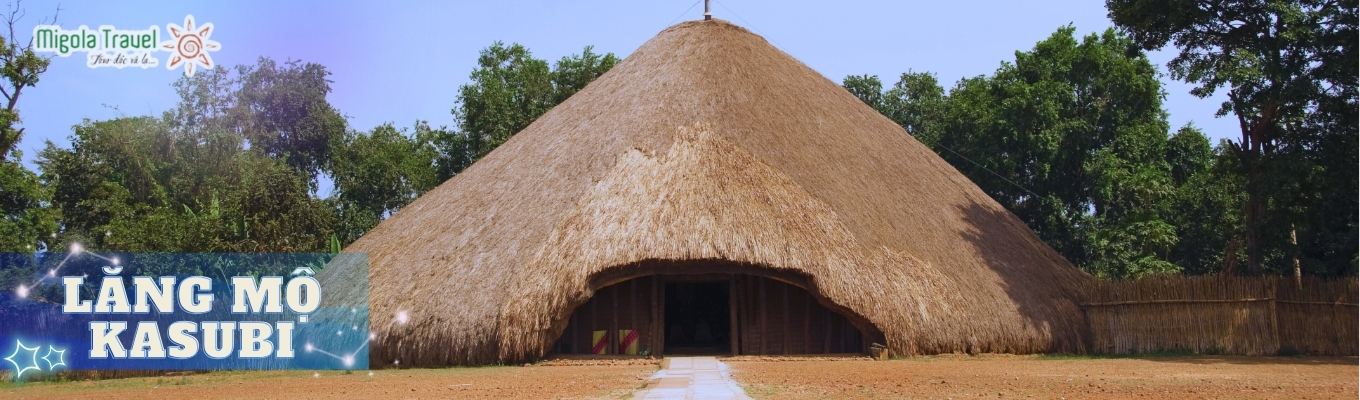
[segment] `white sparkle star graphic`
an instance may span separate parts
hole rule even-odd
[[[195,22],[192,15],[186,15],[183,27],[171,23],[166,26],[172,39],[161,43],[160,47],[174,52],[167,64],[167,69],[174,69],[183,63],[186,76],[193,76],[197,67],[212,68],[214,63],[207,52],[220,50],[220,44],[209,39],[213,29],[213,24],[209,23],[196,27]]]
[[[37,353],[41,346],[30,348],[23,345],[22,342],[16,340],[17,347],[12,355],[4,359],[14,365],[16,371],[15,380],[19,379],[25,371],[32,369],[42,371],[37,362]],[[21,349],[31,356],[31,361],[22,366],[20,364],[24,357],[20,355]]]
[[[64,354],[65,350],[58,350],[49,345],[49,350],[46,355],[41,358],[49,364],[48,371],[53,370],[57,366],[61,366],[65,365],[64,360]],[[56,357],[53,357],[54,353]],[[55,363],[53,360],[55,358]]]

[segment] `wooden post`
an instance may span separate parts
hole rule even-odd
[[[637,334],[641,335],[644,331],[637,323],[638,318],[637,317],[638,312],[637,279],[636,278],[628,280],[630,284],[629,305],[629,325],[627,329],[635,331]]]
[[[665,346],[664,341],[666,333],[666,328],[665,324],[666,318],[665,310],[666,298],[666,284],[664,276],[658,276],[657,283],[659,287],[658,295],[658,327],[660,328],[657,336],[659,343],[655,351],[658,357],[664,356]]]
[[[767,301],[766,280],[763,276],[759,278],[759,298],[760,328],[760,345],[759,354],[765,355],[768,347],[768,337],[767,322],[768,318]]]
[[[589,301],[590,305],[590,323],[586,331],[591,335],[592,341],[586,348],[592,350],[595,344],[593,340],[593,331],[598,330],[599,323],[598,319],[600,298],[602,294],[600,290],[597,290]],[[594,354],[593,349],[591,354]]]
[[[813,301],[810,293],[804,293],[804,296],[800,296],[804,299],[804,309],[803,320],[804,324],[802,345],[803,345],[802,352],[806,354],[808,353],[812,353],[810,339],[811,341],[810,329],[812,312],[811,311],[811,302]]]
[[[758,290],[755,285],[758,281],[758,277],[754,276],[747,276],[742,284],[743,292],[743,307],[745,328],[748,328],[743,333],[743,354],[748,355],[754,355],[759,354],[756,345],[758,333],[758,325],[759,317],[757,313],[758,305],[756,297]]]
[[[651,289],[650,314],[651,322],[650,326],[649,345],[648,349],[655,355],[659,355],[659,351],[661,344],[659,327],[661,323],[659,320],[660,311],[658,309],[659,304],[658,299],[658,293],[657,284],[659,279],[657,275],[652,275],[651,280]]]
[[[754,278],[746,275],[741,281],[741,298],[742,306],[741,310],[743,313],[741,321],[744,324],[742,332],[742,339],[741,343],[744,355],[756,354],[753,349],[755,326],[756,316],[754,313],[755,307],[752,301],[752,293],[756,293],[753,284]]]
[[[849,321],[845,318],[840,318],[839,321],[841,329],[840,330],[840,345],[842,353],[846,353],[850,352],[849,344],[847,341],[850,337]]]
[[[734,274],[729,276],[729,307],[730,327],[729,325],[730,350],[733,356],[738,355],[738,332],[737,299],[736,275]]]
[[[824,335],[824,341],[822,351],[825,354],[831,354],[832,322],[832,312],[828,309],[824,309],[823,312],[825,330]]]
[[[618,299],[619,285],[615,285],[610,288],[612,305],[611,310],[611,322],[609,330],[606,334],[607,339],[606,354],[617,354],[617,336],[619,315],[619,303]]]
[[[750,348],[751,338],[750,333],[751,329],[750,322],[754,320],[751,311],[751,306],[749,305],[750,287],[750,277],[742,275],[738,280],[738,303],[739,319],[738,321],[741,326],[739,330],[740,339],[739,342],[740,350],[739,354],[750,354]]]
[[[1270,327],[1272,333],[1271,348],[1273,351],[1278,352],[1280,348],[1280,344],[1277,314],[1277,304],[1276,300],[1278,296],[1277,284],[1278,280],[1270,279],[1268,289],[1269,291],[1268,296],[1270,299],[1268,305],[1269,309]]]
[[[782,285],[783,321],[784,326],[781,329],[782,337],[781,343],[782,347],[782,354],[790,354],[791,347],[790,342],[789,328],[792,326],[790,309],[789,288],[791,285],[784,283]]]

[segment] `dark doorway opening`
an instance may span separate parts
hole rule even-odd
[[[674,274],[653,274],[621,279],[599,286],[589,300],[577,306],[567,320],[565,328],[551,352],[559,354],[636,355],[702,354],[709,355],[780,355],[862,353],[874,334],[863,334],[848,316],[824,303],[814,294],[798,284],[799,276],[789,276],[779,279],[739,270],[735,273]]]
[[[664,337],[665,351],[670,354],[731,354],[731,331],[729,286],[727,282],[669,282],[665,284]]]

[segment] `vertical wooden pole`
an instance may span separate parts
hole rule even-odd
[[[760,329],[760,343],[759,354],[763,355],[767,353],[769,338],[767,327],[768,313],[767,301],[766,280],[763,276],[759,278],[759,299]]]
[[[733,356],[739,355],[738,340],[738,325],[737,308],[738,300],[736,283],[737,285],[736,274],[729,275],[729,316],[730,318],[729,327],[730,349]]]
[[[752,276],[748,276],[743,279],[742,285],[743,319],[742,346],[744,355],[758,354],[755,349],[758,316],[754,313],[757,308],[754,295],[758,292],[755,287],[756,277]]]
[[[665,324],[666,318],[665,308],[666,302],[666,282],[663,276],[658,276],[658,281],[659,291],[658,296],[659,300],[658,305],[658,311],[659,315],[658,320],[660,331],[657,335],[660,343],[657,348],[657,353],[658,357],[663,356],[665,352],[665,346],[664,341],[666,333],[666,328]]]
[[[613,305],[611,308],[611,324],[606,335],[608,337],[607,354],[617,354],[617,347],[618,343],[617,332],[619,328],[619,313],[620,309],[619,304],[618,293],[621,285],[617,285],[611,286],[611,300]]]
[[[603,290],[597,290],[589,301],[590,305],[590,323],[586,330],[588,335],[591,339],[591,343],[585,348],[592,349],[592,355],[593,353],[593,348],[595,344],[593,340],[593,332],[599,329],[599,323],[598,318],[599,310],[599,304],[602,300],[601,298],[603,293],[600,292]]]
[[[812,353],[811,336],[810,331],[811,327],[812,309],[811,304],[813,300],[810,293],[804,292],[802,297],[804,301],[804,309],[803,320],[804,324],[803,328],[802,353],[807,354]]]
[[[573,310],[570,323],[569,321],[570,353],[575,354],[579,354],[579,347],[578,341],[579,337],[578,333],[580,329],[580,319],[576,310]]]
[[[783,327],[781,327],[782,341],[781,339],[782,350],[782,354],[790,354],[791,347],[789,331],[792,326],[790,308],[789,287],[792,286],[785,283],[781,283],[782,288],[783,318]]]
[[[1269,309],[1270,327],[1272,335],[1270,345],[1272,346],[1270,350],[1277,352],[1280,347],[1280,343],[1277,314],[1277,305],[1276,301],[1278,294],[1277,286],[1278,280],[1272,279],[1269,280],[1268,293],[1270,299],[1268,305]]]
[[[832,353],[832,322],[833,314],[828,308],[823,310],[824,327],[825,331],[824,334],[822,352],[826,354]]]
[[[658,327],[660,326],[658,305],[659,307],[657,283],[659,279],[657,275],[652,275],[651,282],[650,320],[651,319],[649,339],[649,349],[654,355],[659,355],[660,343],[660,331]]]
[[[846,318],[840,318],[838,321],[841,327],[840,332],[840,342],[841,352],[846,353],[851,352],[848,340],[851,336],[849,326],[850,324]]]
[[[737,337],[741,337],[737,342],[737,355],[746,354],[750,351],[745,351],[742,347],[746,347],[751,346],[751,337],[747,337],[749,329],[746,324],[751,324],[751,313],[747,304],[747,294],[752,292],[747,287],[747,275],[737,276]]]
[[[635,278],[630,280],[629,310],[629,325],[627,329],[633,330],[640,335],[643,331],[637,323],[638,319],[637,316],[638,312],[637,279]]]

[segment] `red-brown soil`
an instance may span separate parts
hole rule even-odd
[[[783,362],[727,360],[734,378],[744,386],[748,394],[757,399],[820,398],[1110,398],[1162,398],[1166,399],[1227,398],[1356,399],[1360,371],[1355,357],[1315,358],[1218,356],[1102,359],[995,355],[963,356],[924,357],[882,362],[861,360]]]
[[[482,398],[513,399],[584,398],[626,398],[646,384],[646,378],[658,371],[657,365],[606,365],[589,366],[550,366],[388,370],[376,370],[371,377],[366,370],[347,374],[335,371],[266,371],[216,372],[194,375],[53,383],[38,382],[0,386],[0,398],[105,398],[109,399],[152,398],[270,398],[305,399],[380,398]]]
[[[1227,398],[1356,399],[1360,374],[1356,357],[1245,357],[1221,356],[1101,359],[995,355],[970,356],[945,355],[879,362],[861,358],[792,359],[760,357],[742,357],[721,359],[731,366],[732,375],[755,399],[820,398],[1154,398]],[[517,366],[470,368],[382,370],[372,372],[296,371],[215,372],[206,374],[85,381],[0,384],[0,398],[550,398],[630,398],[658,368],[655,360],[558,360],[527,367]]]

